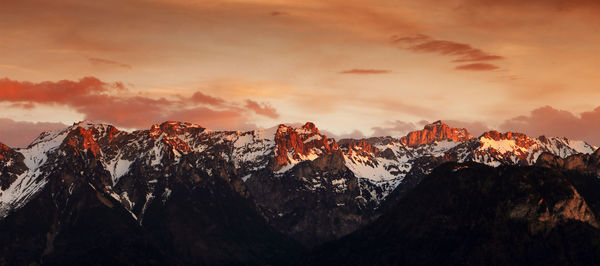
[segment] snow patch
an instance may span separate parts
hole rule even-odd
[[[252,175],[253,174],[249,174],[243,177],[242,178],[243,182],[246,182]]]
[[[528,151],[524,147],[518,146],[515,141],[511,139],[509,140],[498,140],[498,141],[491,139],[483,137],[481,138],[480,139],[481,145],[480,150],[494,149],[495,150],[503,154],[511,152],[519,151],[523,153]]]
[[[24,149],[17,149],[24,157],[24,163],[30,170],[34,170],[38,168],[46,162],[48,154],[53,151],[57,149],[62,143],[68,134],[69,129],[58,132],[50,133],[46,132],[41,135],[28,147]]]
[[[121,177],[128,173],[133,162],[128,160],[120,159],[118,155],[117,159],[115,159],[109,162],[105,163],[105,167],[109,172],[111,174],[112,182],[113,185],[116,185]]]

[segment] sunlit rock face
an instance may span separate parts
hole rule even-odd
[[[472,137],[466,128],[461,129],[457,128],[453,128],[449,126],[441,121],[437,121],[433,123],[426,125],[423,130],[415,131],[411,132],[406,136],[401,138],[400,142],[408,146],[416,146],[424,144],[428,144],[433,142],[447,140],[458,142],[464,142]]]
[[[332,152],[340,150],[337,144],[334,140],[329,140],[326,136],[321,134],[316,126],[312,122],[308,122],[300,128],[295,128],[284,125],[279,125],[274,137],[276,146],[274,159],[271,163],[271,168],[275,171],[279,171],[284,167],[289,168],[298,162],[308,160],[313,160],[317,158],[321,155],[330,155]]]

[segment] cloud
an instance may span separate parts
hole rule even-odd
[[[372,127],[373,132],[372,136],[402,136],[406,134],[411,131],[416,130],[415,124],[398,120],[394,121],[390,121],[384,126]]]
[[[400,45],[401,48],[416,52],[425,53],[430,53],[454,57],[455,59],[451,61],[455,63],[476,62],[488,61],[504,59],[504,57],[485,52],[468,44],[445,40],[434,39],[426,35],[420,34],[409,36],[392,36],[391,39],[392,43]],[[457,66],[456,69],[465,70],[488,70],[497,69],[497,66],[489,64],[477,63]]]
[[[268,14],[271,16],[280,16],[287,15],[287,13],[282,11],[273,11]]]
[[[572,11],[572,10],[580,8],[600,8],[600,2],[593,0],[532,0],[528,1],[528,5],[523,5],[521,1],[517,0],[463,0],[462,6],[468,5],[469,6],[473,6],[479,8],[501,7],[506,8],[521,8],[539,9],[541,8],[558,12]]]
[[[386,74],[391,72],[390,70],[372,69],[349,69],[351,70],[347,70],[339,72],[341,74]]]
[[[132,66],[127,64],[122,63],[115,61],[105,59],[97,58],[88,58],[88,61],[94,65],[99,66],[113,66],[125,68],[132,69]]]
[[[4,118],[0,118],[0,142],[14,148],[20,148],[25,147],[29,144],[44,131],[51,131],[63,129],[68,126],[67,125],[60,123],[37,122],[15,121],[11,119]]]
[[[257,114],[265,116],[271,118],[275,119],[279,117],[279,115],[275,109],[269,105],[265,103],[260,104],[257,102],[250,100],[246,100],[246,108],[247,108],[253,111]]]
[[[154,118],[159,118],[173,103],[165,99],[154,99],[143,97],[121,97],[112,95],[113,92],[121,92],[124,88],[121,83],[107,83],[93,77],[86,77],[76,81],[63,80],[56,82],[49,81],[37,83],[13,81],[5,78],[0,81],[0,101],[21,105],[26,109],[32,104],[56,104],[68,106],[85,115],[86,119],[110,122],[120,126],[133,127],[143,127],[147,126],[148,121],[157,122]]]
[[[455,68],[455,69],[460,70],[465,70],[482,71],[495,70],[500,68],[496,65],[484,63],[473,63],[471,64],[460,65],[456,67]]]
[[[31,109],[33,104],[56,104],[70,107],[84,115],[86,119],[113,124],[117,126],[132,128],[145,128],[154,123],[158,123],[168,120],[175,120],[195,122],[209,128],[220,129],[230,129],[245,126],[253,113],[272,118],[279,117],[277,111],[267,103],[260,103],[250,100],[246,100],[246,109],[238,107],[238,104],[205,94],[199,91],[188,97],[179,97],[178,99],[154,98],[142,96],[127,96],[127,90],[122,83],[107,83],[93,77],[86,77],[76,81],[63,80],[56,82],[49,81],[37,83],[15,81],[6,78],[0,80],[0,102],[8,102],[13,107],[21,107],[25,109]]]
[[[84,114],[86,119],[94,121],[101,121],[125,127],[144,128],[153,123],[159,123],[165,121],[167,116],[177,110],[177,103],[163,98],[157,99],[142,97],[120,97],[101,95],[89,96],[88,102],[83,102],[75,106],[76,110]]]
[[[196,103],[200,103],[217,106],[221,106],[225,104],[225,100],[205,94],[199,91],[197,91],[192,95],[190,99],[191,101]]]
[[[63,80],[56,82],[52,82],[48,81],[39,83],[23,82],[16,81],[5,78],[0,80],[0,101],[19,102],[42,103],[56,103],[65,104],[71,102],[75,104],[74,100],[85,96],[98,94],[107,92],[111,90],[111,86],[93,77],[85,77],[76,82],[67,80]]]
[[[522,132],[534,136],[544,135],[551,136],[567,137],[571,139],[584,140],[594,145],[600,145],[600,117],[600,106],[591,111],[584,112],[578,115],[568,111],[556,109],[550,106],[545,106],[534,110],[530,114],[519,116],[507,120],[500,125],[501,130]]]

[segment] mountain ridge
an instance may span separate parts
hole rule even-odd
[[[119,237],[115,233],[136,235],[129,243],[132,252],[148,259],[139,263],[160,264],[160,259],[169,258],[181,264],[218,264],[248,261],[258,264],[282,263],[287,255],[296,256],[303,250],[351,234],[360,228],[375,221],[398,204],[435,169],[446,162],[479,163],[491,166],[531,165],[550,156],[561,166],[560,160],[588,162],[599,153],[589,144],[564,138],[531,137],[516,133],[487,132],[478,137],[470,136],[467,130],[453,129],[440,121],[424,127],[414,140],[422,144],[409,146],[397,138],[387,137],[337,141],[322,134],[314,124],[309,122],[296,127],[283,125],[263,130],[239,131],[213,131],[196,124],[173,121],[156,124],[145,130],[122,131],[111,125],[82,121],[62,130],[43,133],[26,148],[15,149],[0,145],[0,230],[18,230],[5,236],[3,254],[13,263],[21,260],[11,254],[29,244],[33,249],[22,257],[30,262],[51,264],[66,254],[66,247],[74,241],[83,241],[76,254],[85,254],[95,249],[114,252],[120,245],[98,246],[94,243],[112,243]],[[97,242],[76,237],[95,230],[103,232]],[[165,250],[168,255],[137,253],[145,249]],[[129,259],[126,254],[117,252],[106,261]],[[122,226],[115,227],[102,223],[102,215]],[[88,263],[85,255],[73,259],[74,263]],[[35,215],[36,208],[46,210]],[[39,218],[30,221],[32,214]]]
[[[168,176],[157,176],[153,179],[140,179],[139,174],[154,176],[164,168],[179,167],[183,164],[204,171],[205,176],[219,176],[235,191],[244,197],[254,201],[259,211],[279,231],[302,240],[304,245],[312,245],[344,235],[378,217],[380,205],[391,196],[401,198],[404,194],[396,191],[408,191],[441,163],[449,161],[473,161],[495,166],[506,164],[533,164],[538,155],[547,151],[564,158],[583,149],[591,154],[594,147],[588,144],[557,138],[534,139],[518,133],[487,132],[478,137],[471,136],[466,129],[455,129],[439,121],[424,126],[423,130],[408,134],[414,140],[409,145],[402,139],[387,137],[337,141],[322,134],[314,123],[309,122],[297,127],[282,125],[264,130],[238,131],[213,131],[196,124],[172,121],[156,124],[145,130],[122,131],[111,125],[82,121],[60,131],[43,133],[26,148],[18,149],[3,148],[3,153],[10,153],[17,166],[1,169],[9,178],[3,177],[0,207],[2,217],[21,207],[48,183],[46,175],[52,171],[52,159],[72,153],[83,164],[91,164],[105,172],[110,178],[102,182],[101,188],[125,207],[138,222],[142,223],[147,205],[157,200],[167,201],[172,190],[167,184],[159,186]],[[310,221],[319,219],[332,210],[337,210],[332,220],[326,220],[320,229],[313,228],[312,236],[302,236],[312,226]],[[285,191],[276,199],[268,195],[273,189]],[[303,207],[289,213],[291,205]],[[191,178],[202,179],[195,174]]]

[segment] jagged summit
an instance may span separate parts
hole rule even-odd
[[[319,131],[315,124],[311,122],[307,122],[301,127],[307,130],[309,130],[318,134],[319,134]]]
[[[187,122],[167,121],[160,124],[155,124],[151,126],[149,132],[151,136],[155,137],[159,135],[163,132],[168,135],[178,135],[190,130],[204,130],[204,128],[200,125]]]
[[[340,149],[335,141],[320,133],[315,124],[311,122],[307,122],[303,126],[296,128],[284,125],[280,125],[275,135],[274,139],[276,147],[275,152],[275,157],[271,164],[272,169],[279,171],[282,169],[288,169],[299,162],[307,160],[313,160],[324,154],[329,154]]]
[[[298,123],[286,124],[279,124],[277,128],[278,128],[278,132],[285,132],[288,130],[295,130],[299,132],[299,133],[308,134],[312,134],[310,133],[316,134],[320,134],[320,132],[316,125],[312,122],[307,122],[303,124]]]
[[[433,142],[446,140],[458,142],[463,142],[469,139],[473,138],[469,132],[466,128],[455,128],[451,127],[444,123],[440,120],[435,122],[424,126],[423,130],[414,131],[409,133],[405,136],[400,139],[400,142],[408,146],[416,146],[424,144],[428,144]]]

